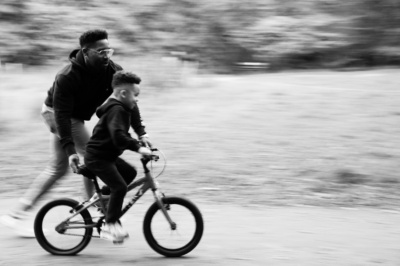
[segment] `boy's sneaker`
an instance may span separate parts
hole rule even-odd
[[[129,235],[127,231],[125,231],[119,223],[106,223],[102,228],[100,233],[100,237],[107,240],[113,241],[114,244],[122,244],[124,240],[125,239],[129,237]]]
[[[33,226],[28,219],[29,215],[29,213],[24,211],[19,211],[21,212],[7,214],[0,217],[0,220],[1,224],[14,230],[16,234],[22,237],[29,238],[35,238],[35,234],[33,228]]]
[[[123,228],[119,222],[115,223],[115,229],[117,230],[118,234],[119,235],[123,236],[124,239],[129,238],[129,233]]]

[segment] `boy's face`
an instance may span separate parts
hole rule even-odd
[[[140,92],[140,88],[138,84],[124,84],[123,87],[120,92],[121,95],[120,100],[124,105],[131,109],[133,109],[138,101],[140,99],[138,99]]]

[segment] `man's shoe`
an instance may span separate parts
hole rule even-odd
[[[0,217],[0,219],[1,224],[3,224],[3,225],[13,229],[16,227],[17,223],[19,223],[21,219],[22,218],[17,215],[13,214],[7,214]]]
[[[9,214],[1,216],[0,219],[1,224],[14,230],[17,235],[21,237],[28,238],[35,238],[35,234],[33,228],[33,224],[27,219],[28,217],[28,213],[26,212],[18,212],[20,213]]]

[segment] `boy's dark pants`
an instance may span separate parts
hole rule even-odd
[[[120,158],[119,157],[114,161],[110,161],[98,158],[90,154],[86,153],[84,160],[86,167],[91,171],[103,181],[106,185],[110,187],[111,192],[108,209],[107,208],[106,223],[113,223],[117,222],[120,216],[124,198],[127,192],[127,185],[131,183],[136,176],[137,172],[135,168]]]

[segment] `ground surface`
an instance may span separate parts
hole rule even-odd
[[[32,240],[15,238],[9,230],[0,231],[1,245],[0,265],[43,265],[87,263],[118,261],[119,265],[138,262],[142,265],[202,265],[206,264],[225,265],[296,265],[400,265],[399,222],[400,179],[398,172],[400,133],[400,95],[397,79],[398,69],[350,72],[304,72],[241,76],[211,76],[187,78],[178,82],[181,86],[143,85],[140,107],[152,140],[167,156],[168,164],[165,174],[159,179],[166,194],[183,195],[197,203],[205,215],[206,231],[200,246],[187,258],[180,260],[165,260],[149,249],[140,232],[141,214],[134,216],[133,235],[141,236],[120,248],[96,240],[78,257],[61,258],[49,256]],[[57,69],[43,71],[28,71],[17,73],[2,72],[0,87],[0,179],[1,214],[13,205],[13,199],[20,196],[34,177],[42,170],[48,158],[48,135],[38,115],[41,103]],[[80,198],[80,177],[69,175],[61,181],[45,201],[58,195]],[[144,210],[151,201],[149,197],[138,209]],[[136,160],[136,154],[124,154],[125,159]]]
[[[2,230],[0,246],[2,252],[0,256],[0,265],[141,265],[242,265],[280,265],[328,266],[347,265],[351,266],[384,265],[396,266],[400,264],[400,227],[400,213],[369,209],[354,209],[307,207],[284,207],[254,206],[246,208],[238,206],[215,204],[199,201],[198,205],[202,210],[205,222],[205,230],[203,238],[198,247],[186,256],[181,258],[166,258],[154,252],[146,243],[141,230],[144,214],[149,204],[140,204],[134,207],[124,224],[132,237],[122,246],[116,246],[104,240],[93,239],[89,246],[78,255],[71,257],[60,257],[47,254],[34,239],[17,238],[12,231]],[[3,200],[1,205],[4,210],[11,201]]]

